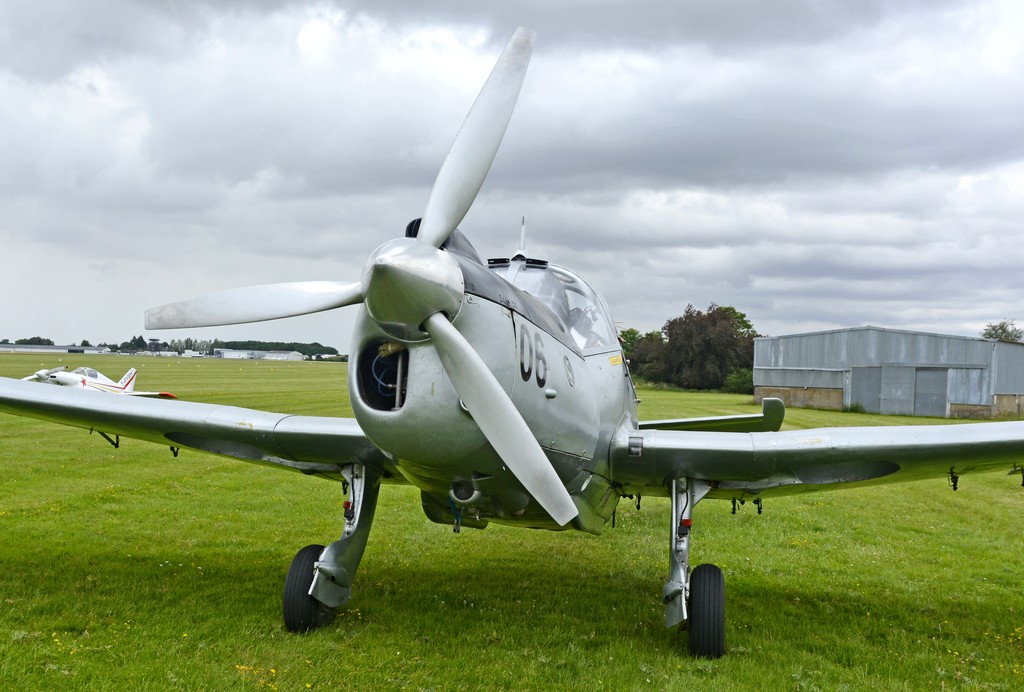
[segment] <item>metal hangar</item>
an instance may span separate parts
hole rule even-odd
[[[852,408],[876,413],[965,418],[982,418],[1022,415],[1024,403],[1024,344],[980,338],[926,333],[869,326],[772,337],[756,338],[753,377],[756,398],[779,397],[792,407],[837,409]]]

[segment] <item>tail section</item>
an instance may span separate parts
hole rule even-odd
[[[135,384],[135,379],[137,372],[135,368],[130,368],[125,374],[118,383],[118,387],[122,389],[125,392],[133,392]]]

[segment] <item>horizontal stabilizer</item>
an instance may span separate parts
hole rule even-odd
[[[640,422],[639,426],[640,430],[651,429],[685,431],[729,432],[747,433],[752,432],[775,432],[781,429],[785,414],[785,405],[781,399],[765,398],[762,403],[762,413],[758,414],[647,421]]]

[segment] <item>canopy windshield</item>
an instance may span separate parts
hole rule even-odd
[[[532,296],[549,308],[564,325],[581,351],[618,346],[616,331],[606,303],[582,278],[567,269],[546,263],[513,261],[506,276],[518,288]]]

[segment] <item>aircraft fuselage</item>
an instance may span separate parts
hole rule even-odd
[[[565,324],[572,309],[557,310],[564,296],[542,295],[555,309],[506,280],[507,275],[525,276],[528,284],[546,283],[557,294],[567,273],[548,264],[522,258],[493,261],[486,268],[477,258],[452,251],[465,280],[465,297],[453,323],[483,359],[521,414],[581,511],[571,527],[598,533],[617,503],[619,495],[611,488],[608,450],[610,437],[625,415],[635,417],[635,401],[618,342],[613,338],[587,338]],[[464,406],[430,341],[401,341],[383,332],[364,309],[357,323],[349,367],[349,392],[356,419],[370,440],[391,457],[398,472],[423,492],[424,509],[432,520],[449,523],[460,513],[466,526],[482,526],[491,520],[552,529],[561,529],[531,497],[498,456]],[[591,291],[574,276],[569,285],[576,298]],[[607,322],[606,308],[596,304],[592,316]],[[559,271],[560,279],[540,275]]]

